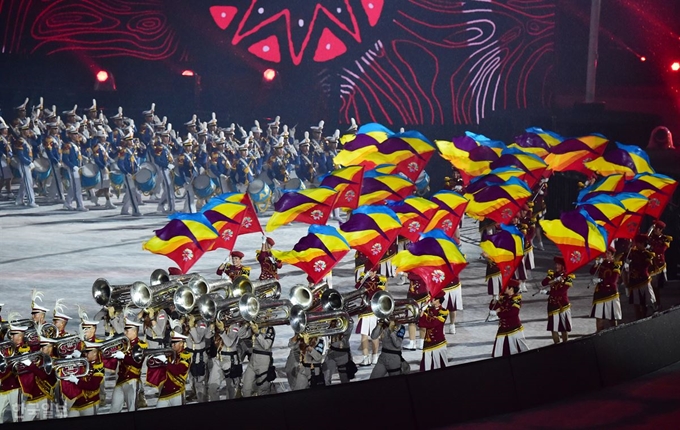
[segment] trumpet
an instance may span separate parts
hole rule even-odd
[[[183,285],[177,281],[169,281],[167,282],[149,286],[140,282],[133,284],[130,290],[130,301],[136,306],[143,309],[147,308],[162,309],[173,303],[174,293]]]
[[[386,291],[378,291],[372,296],[370,303],[371,309],[375,315],[379,319],[388,319],[395,309],[395,301],[390,293]]]
[[[265,327],[288,324],[293,305],[289,300],[285,299],[281,300],[275,299],[259,299],[255,296],[254,300],[249,300],[249,306],[247,306],[241,311],[241,315],[246,321],[254,323],[261,327]]]
[[[111,359],[117,351],[128,352],[130,343],[128,338],[123,335],[116,335],[110,339],[101,343],[100,350],[101,350],[102,358],[107,359]]]
[[[150,279],[150,286],[166,283],[172,281],[183,283],[187,283],[194,277],[199,275],[196,273],[187,274],[179,275],[169,275],[169,273],[163,269],[157,269],[152,272]]]
[[[310,337],[327,336],[331,336],[343,333],[346,331],[349,325],[350,317],[347,312],[339,310],[315,312],[309,312],[299,305],[294,305],[291,311],[289,323],[296,334]]]
[[[70,376],[74,376],[78,378],[82,378],[88,374],[90,370],[90,362],[84,357],[65,359],[53,359],[50,357],[46,356],[45,361],[43,366],[46,373],[52,373],[54,370],[57,379],[65,380]]]
[[[5,372],[9,368],[11,368],[13,373],[18,375],[26,373],[27,366],[22,363],[24,360],[28,359],[39,367],[44,367],[46,360],[50,358],[45,354],[39,351],[35,352],[22,354],[6,358],[2,358],[0,361],[0,373]]]
[[[93,297],[98,304],[104,306],[112,306],[122,308],[130,302],[131,298],[130,293],[133,286],[141,287],[139,284],[146,286],[143,282],[138,281],[131,284],[123,285],[111,285],[105,278],[99,278],[93,283],[92,290]]]

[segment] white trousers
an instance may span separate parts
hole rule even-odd
[[[22,175],[19,182],[19,190],[16,199],[17,204],[22,204],[25,196],[29,205],[35,203],[35,197],[33,187],[33,180],[31,170],[29,166],[21,165],[19,169]]]
[[[183,395],[179,395],[166,399],[160,399],[157,403],[156,407],[158,408],[162,408],[176,406],[181,406],[183,403]]]
[[[125,382],[116,386],[113,390],[111,408],[110,413],[116,413],[121,412],[124,403],[126,404],[129,412],[136,411],[136,399],[139,381],[140,380],[134,379]]]
[[[83,208],[82,190],[81,186],[80,177],[80,173],[73,170],[69,168],[68,172],[70,185],[65,201],[66,206],[71,206],[75,199],[77,208]]]
[[[0,423],[9,422],[18,422],[19,402],[19,395],[21,390],[18,388],[13,390],[5,392],[0,393]],[[11,421],[5,421],[5,415],[8,409],[11,411]]]
[[[44,420],[50,418],[56,418],[51,412],[50,404],[49,399],[45,398],[34,402],[24,402],[22,409],[22,421],[26,422],[28,421],[32,421],[36,419],[40,420]]]
[[[97,415],[98,406],[96,405],[92,405],[92,406],[79,410],[77,410],[71,409],[69,413],[68,412],[68,417],[75,417],[92,416]]]

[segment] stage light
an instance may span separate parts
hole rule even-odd
[[[273,69],[266,69],[263,73],[263,77],[265,81],[269,82],[273,81],[276,76],[277,72]]]
[[[188,77],[192,77],[195,76],[195,72],[192,70],[187,69],[183,71],[182,71],[181,75],[184,76]]]
[[[671,70],[675,72],[680,71],[680,62],[676,61],[671,64]]]
[[[101,83],[105,82],[109,79],[109,75],[108,72],[104,70],[101,70],[97,72],[96,77],[97,81]]]
[[[640,61],[643,62],[645,62],[647,60],[646,57],[642,56],[641,58],[640,56]]]

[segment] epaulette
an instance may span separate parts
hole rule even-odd
[[[193,353],[186,351],[188,350],[184,350],[179,354],[180,360],[188,362],[191,360],[192,354]]]
[[[547,276],[552,277],[556,274],[555,273],[554,270],[548,270],[547,272]]]
[[[145,349],[149,348],[148,347],[148,343],[145,341],[139,340],[137,344],[140,348]]]
[[[664,240],[667,244],[668,243],[672,242],[673,238],[672,236],[668,235],[664,235]]]

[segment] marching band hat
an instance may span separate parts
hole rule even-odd
[[[97,111],[97,106],[96,99],[93,99],[92,102],[93,102],[92,106],[90,106],[87,110],[88,112]]]
[[[20,105],[14,108],[15,110],[22,111],[26,111],[27,105],[29,101],[29,98],[26,98],[23,104]]]
[[[257,120],[255,120],[254,123],[255,124],[252,128],[251,126],[251,131],[254,133],[258,132],[262,133],[263,131],[260,127],[259,121]]]
[[[49,122],[48,124],[47,122],[47,127],[50,128],[58,128],[59,126],[57,122]]]
[[[67,321],[71,319],[71,317],[65,314],[64,311],[67,307],[66,307],[63,302],[64,300],[65,299],[61,298],[56,301],[55,306],[53,312],[53,319],[61,319]]]
[[[277,143],[272,147],[275,148],[283,148],[284,146],[284,137],[282,136],[278,138]]]
[[[98,129],[96,133],[96,137],[107,137],[107,133],[103,130],[102,129]]]
[[[30,328],[28,326],[20,325],[18,323],[20,319],[21,315],[17,312],[11,312],[8,317],[9,326],[10,326],[9,330],[9,334],[21,332],[23,333]]]
[[[212,112],[211,118],[207,123],[207,125],[217,125],[217,121],[215,112]]]
[[[155,103],[152,103],[150,109],[142,112],[144,116],[153,116],[155,112]]]
[[[8,129],[8,126],[2,117],[0,117],[0,130],[7,129]]]
[[[132,129],[128,129],[128,133],[124,136],[123,140],[126,141],[130,141],[134,139],[134,133]]]
[[[123,112],[123,108],[119,106],[117,114],[112,116],[111,115],[110,119],[118,120],[122,120],[124,119]]]
[[[241,260],[244,256],[244,253],[240,251],[232,251],[230,255],[233,257],[241,258]]]
[[[311,126],[310,129],[314,132],[322,132],[324,125],[325,122],[322,119],[317,126]]]
[[[176,342],[185,341],[189,338],[186,336],[181,334],[181,333],[174,331],[172,331],[171,334],[170,339],[171,337],[171,342]]]
[[[326,137],[326,141],[329,142],[338,142],[338,141],[340,137],[340,130],[336,129],[333,135],[329,136]]]
[[[612,253],[615,254],[616,252],[616,248],[614,246],[610,245],[609,247],[608,245],[607,251]]]
[[[86,312],[79,306],[78,307],[78,311],[81,322],[80,323],[81,327],[85,328],[86,327],[96,327],[99,323],[99,321],[91,320],[89,318]]]
[[[125,329],[134,327],[135,328],[139,329],[141,328],[143,324],[140,322],[129,319],[126,316],[125,321]]]
[[[309,146],[310,142],[309,135],[310,134],[306,131],[304,135],[304,139],[299,142],[299,145],[300,147],[305,146]]]
[[[648,240],[648,236],[645,234],[637,234],[634,239],[634,242],[637,243],[642,243],[646,244]]]
[[[268,244],[271,246],[274,246],[275,245],[275,241],[271,237],[267,237],[266,242]]]
[[[280,123],[280,116],[276,116],[274,120],[275,121],[273,121],[269,123],[268,124],[269,127],[279,127]]]
[[[666,223],[660,220],[655,220],[653,223],[654,227],[657,228],[663,229],[666,227]]]
[[[77,134],[78,132],[78,127],[74,125],[70,125],[66,130],[67,133],[73,134]]]
[[[163,127],[164,129],[165,125],[163,121],[161,121],[161,120],[158,116],[154,115],[153,118],[153,124],[154,128],[158,128]]]
[[[565,261],[563,257],[558,255],[559,256],[554,256],[553,259],[554,263],[559,264],[560,264],[563,266],[565,266]]]
[[[353,118],[350,119],[351,123],[349,127],[346,131],[349,132],[353,132],[358,130],[358,126],[355,119]]]
[[[512,278],[510,278],[507,283],[507,287],[511,287],[517,291],[520,285],[520,281],[516,279]]]
[[[283,127],[283,131],[281,133],[281,137],[289,137],[290,135],[288,128],[288,126],[284,124]]]
[[[168,274],[171,275],[183,275],[183,273],[179,268],[173,267],[169,267],[168,270]]]
[[[73,108],[72,110],[64,111],[61,113],[68,116],[74,116],[76,115],[77,105],[76,103]]]
[[[32,314],[42,312],[46,312],[49,310],[46,308],[36,303],[36,300],[39,299],[41,303],[43,300],[43,293],[38,291],[34,289],[33,288],[31,297],[32,303],[32,308],[31,312]]]
[[[207,135],[208,132],[207,127],[207,123],[202,123],[199,128],[197,134],[200,135]]]
[[[183,143],[184,146],[189,146],[193,145],[194,141],[194,139],[190,132],[187,136]]]
[[[197,115],[195,114],[191,117],[193,118],[189,121],[184,123],[185,126],[195,126],[197,122]]]
[[[22,130],[26,130],[30,129],[30,121],[29,119],[25,119],[27,120],[20,124],[20,129]]]
[[[241,151],[247,151],[249,148],[249,144],[246,142],[241,145],[238,146],[238,150]]]
[[[85,341],[83,342],[84,348],[83,348],[85,351],[90,350],[97,349],[101,348],[102,344],[102,342],[95,342]]]

